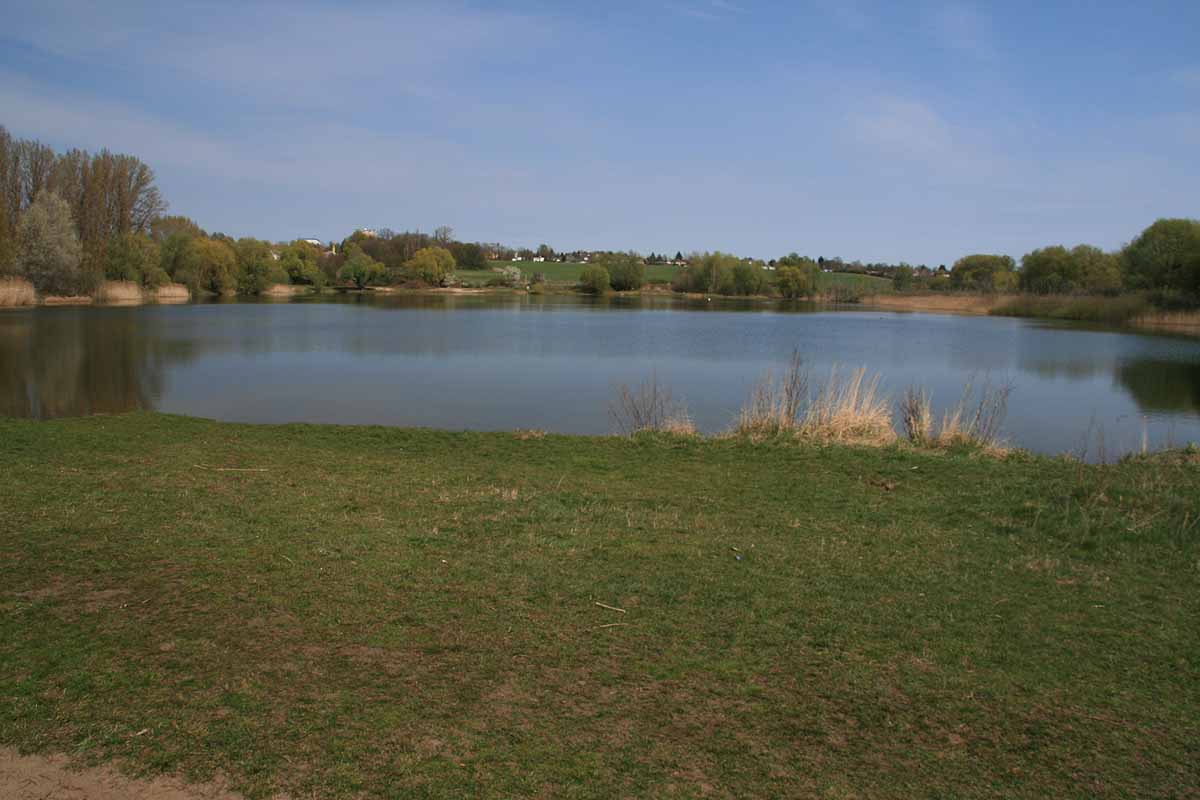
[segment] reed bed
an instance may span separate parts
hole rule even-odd
[[[120,305],[130,305],[141,304],[144,300],[143,290],[138,283],[131,281],[103,281],[97,290],[96,299],[100,303]]]
[[[0,278],[0,307],[18,307],[35,305],[37,301],[36,293],[32,284],[27,280],[20,278]]]
[[[1200,335],[1200,311],[1177,311],[1171,312],[1163,311],[1146,313],[1133,319],[1131,324],[1136,327]]]
[[[311,287],[298,285],[282,284],[276,283],[268,286],[260,293],[264,296],[271,297],[289,297],[308,292]]]
[[[973,314],[985,315],[990,313],[1009,298],[1001,295],[944,292],[946,293],[912,294],[905,293],[868,295],[861,300],[863,305],[888,310],[936,313]]]
[[[190,298],[190,294],[186,285],[177,283],[170,283],[159,286],[154,289],[154,298],[157,303],[182,303],[187,302]]]

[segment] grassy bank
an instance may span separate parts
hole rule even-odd
[[[395,797],[1184,796],[1200,785],[1199,466],[1192,455],[1101,468],[1025,457],[1000,461],[949,453],[647,436],[629,439],[302,426],[240,426],[158,415],[0,423],[0,745],[71,754],[84,761],[121,760],[129,771],[225,774],[249,796]]]

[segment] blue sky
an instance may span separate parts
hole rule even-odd
[[[151,164],[174,211],[234,236],[340,238],[358,226],[429,230],[446,223],[463,239],[534,245],[667,251],[717,249],[766,258],[790,251],[852,259],[948,264],[967,252],[1021,253],[1051,243],[1118,246],[1159,216],[1200,216],[1200,3],[880,2],[709,0],[472,3],[328,2],[42,2],[11,7],[0,30],[0,125],[57,146],[132,152]]]

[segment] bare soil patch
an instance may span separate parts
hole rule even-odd
[[[108,766],[72,770],[65,756],[22,756],[12,749],[0,748],[0,796],[8,800],[243,800],[242,796],[229,791],[219,781],[191,786],[175,778],[160,777],[150,780],[130,779]]]

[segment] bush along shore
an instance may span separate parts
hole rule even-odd
[[[79,764],[113,762],[132,774],[174,773],[198,782],[217,775],[248,798],[295,797],[931,796],[1076,797],[1187,796],[1200,782],[1200,641],[1199,454],[1183,451],[1099,466],[1034,457],[983,458],[955,448],[935,452],[895,443],[872,448],[775,435],[704,438],[658,433],[593,438],[524,433],[467,433],[333,426],[252,426],[140,413],[42,422],[0,419],[0,662],[0,747],[68,755]],[[790,421],[789,391],[776,379],[760,407]],[[866,377],[841,394],[871,407]]]

